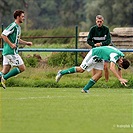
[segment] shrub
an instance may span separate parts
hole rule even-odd
[[[73,66],[75,63],[75,53],[73,52],[61,52],[59,53],[55,53],[51,55],[48,59],[48,65],[53,66],[62,66],[60,67],[64,66],[62,67],[69,66]],[[81,55],[80,57],[78,53],[78,66],[81,62],[82,58]]]
[[[34,68],[38,66],[38,59],[34,57],[26,57],[28,58],[23,57],[24,62],[27,67],[33,67]]]

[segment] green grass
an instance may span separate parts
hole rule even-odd
[[[81,88],[42,88],[10,87],[5,90],[1,88],[0,89],[0,133],[129,133],[133,132],[133,113],[132,108],[133,104],[133,100],[132,95],[133,97],[132,89],[120,88],[116,89],[110,88],[106,89],[94,88],[91,89],[89,94],[84,94],[80,93]]]

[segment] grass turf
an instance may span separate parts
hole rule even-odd
[[[126,89],[122,88],[116,89],[106,89],[92,88],[89,94],[84,94],[80,93],[81,89],[73,88],[32,88],[10,87],[5,90],[0,89],[0,133],[129,133],[133,132],[133,112],[132,108],[133,104],[133,100],[132,95],[133,97],[132,89]]]

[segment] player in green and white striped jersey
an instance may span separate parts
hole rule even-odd
[[[20,24],[23,23],[24,19],[24,11],[20,10],[16,10],[14,13],[14,17],[15,21],[12,23],[2,32],[1,37],[3,38],[4,42],[3,53],[2,51],[3,57],[3,68],[1,72],[0,71],[1,82],[4,89],[6,88],[5,83],[5,81],[9,78],[18,74],[24,71],[25,70],[25,66],[23,61],[19,54],[18,53],[18,47],[19,43],[26,45],[32,46],[32,42],[28,42],[21,39],[20,40],[21,30]],[[12,66],[17,66],[11,70],[10,70]]]
[[[102,71],[104,67],[104,60],[108,60],[106,61],[110,62],[110,69],[116,77],[120,82],[122,84],[126,86],[127,80],[122,78],[121,69],[121,68],[126,69],[128,68],[130,64],[128,60],[123,58],[124,56],[124,54],[119,50],[111,46],[104,46],[100,47],[97,47],[90,50],[90,51],[86,56],[80,66],[73,67],[65,70],[59,71],[56,76],[56,82],[58,82],[63,75],[67,74],[76,73],[76,72],[83,73],[86,69],[88,72],[90,71],[94,68],[96,71],[96,72],[92,77],[88,83],[82,90],[83,93],[88,93],[88,91],[102,76]],[[116,70],[115,65],[117,65],[118,69],[118,71]]]

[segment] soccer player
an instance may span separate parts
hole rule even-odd
[[[110,34],[109,29],[107,26],[103,25],[104,21],[104,17],[101,15],[97,15],[96,18],[96,25],[95,25],[91,27],[87,38],[87,42],[92,48],[102,46],[108,46],[111,42],[111,38]],[[104,73],[105,77],[106,82],[107,81],[109,80],[109,76],[108,63],[107,61],[104,61],[104,69],[105,75]],[[93,76],[95,73],[95,69],[93,69]]]
[[[92,77],[88,83],[82,90],[81,92],[84,93],[88,93],[88,91],[102,76],[102,71],[104,67],[104,60],[108,60],[106,61],[110,62],[110,69],[118,80],[120,81],[120,83],[126,86],[127,80],[122,78],[121,69],[121,68],[126,69],[128,68],[130,64],[128,60],[123,58],[124,56],[124,54],[122,52],[115,48],[111,46],[105,46],[101,47],[98,47],[91,49],[89,53],[86,56],[80,66],[76,66],[65,70],[59,70],[56,76],[56,82],[58,82],[63,75],[67,74],[76,73],[76,72],[83,73],[86,69],[88,72],[94,68],[96,72]],[[118,68],[118,72],[115,67],[116,65]]]
[[[16,10],[13,15],[14,15],[14,19],[15,19],[13,23],[12,23],[2,32],[1,37],[3,38],[4,42],[3,53],[2,51],[3,57],[3,68],[1,72],[0,73],[1,82],[2,86],[4,89],[6,88],[5,81],[11,77],[16,75],[24,71],[25,70],[25,66],[23,61],[19,54],[18,53],[18,47],[19,43],[26,45],[32,46],[32,42],[28,42],[21,39],[20,40],[21,30],[20,24],[23,23],[24,19],[24,11],[20,10]],[[17,66],[12,69],[10,68],[13,66]]]

